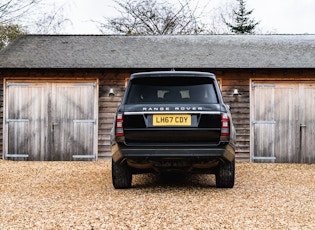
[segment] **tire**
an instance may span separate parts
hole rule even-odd
[[[216,187],[219,188],[233,188],[235,180],[235,159],[231,162],[227,162],[220,164],[217,170],[216,175]]]
[[[128,166],[126,162],[120,163],[115,163],[112,159],[112,182],[115,189],[126,189],[131,187],[132,181],[132,175],[130,167]]]

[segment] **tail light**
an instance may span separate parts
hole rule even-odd
[[[122,113],[118,113],[116,116],[116,137],[120,137],[124,136],[123,123],[123,115]]]
[[[221,136],[229,136],[230,134],[229,119],[228,114],[226,113],[221,113]]]

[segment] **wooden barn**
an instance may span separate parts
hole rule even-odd
[[[130,74],[136,72],[174,69],[212,72],[216,75],[220,83],[225,102],[231,105],[233,118],[237,133],[237,159],[258,162],[288,162],[315,163],[315,35],[207,35],[167,36],[126,36],[92,35],[27,35],[21,37],[0,52],[1,101],[0,153],[4,159],[17,160],[47,160],[51,161],[64,160],[87,160],[100,159],[110,156],[110,132],[116,108],[120,101]],[[111,90],[115,95],[108,95]]]

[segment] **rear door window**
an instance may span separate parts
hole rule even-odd
[[[146,78],[139,78],[134,79],[130,82],[130,86],[126,101],[126,104],[143,104],[152,103],[163,104],[174,103],[178,104],[185,103],[190,103],[213,104],[218,103],[218,97],[212,79],[208,78],[192,78],[168,77],[170,78],[162,77],[155,78],[151,77]]]

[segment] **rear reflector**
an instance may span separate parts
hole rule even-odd
[[[229,127],[229,118],[227,113],[221,113],[221,136],[228,136],[230,135],[229,130],[230,130]]]

